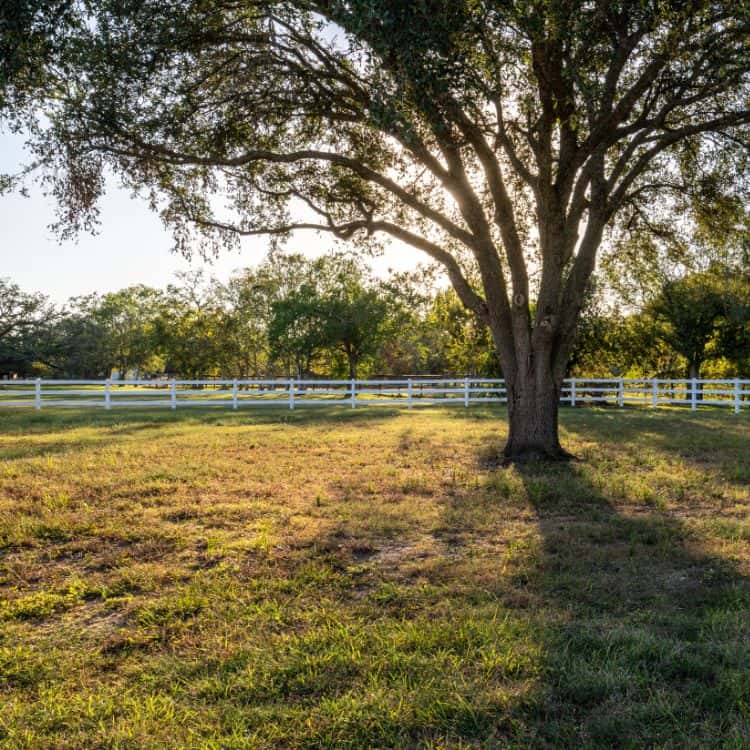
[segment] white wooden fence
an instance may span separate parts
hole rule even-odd
[[[464,378],[411,378],[399,380],[65,380],[48,379],[0,381],[0,407],[32,407],[39,410],[45,407],[102,407],[108,410],[117,407],[167,407],[210,406],[238,408],[264,405],[290,408],[309,405],[347,405],[351,407],[381,405],[415,406],[420,404],[463,405],[506,402],[506,389],[502,379]],[[620,407],[631,405],[652,407],[669,406],[689,407],[694,411],[700,406],[730,407],[737,413],[750,405],[750,380],[582,379],[572,378],[564,381],[560,402],[576,407],[586,404],[614,405]]]

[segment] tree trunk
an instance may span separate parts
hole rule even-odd
[[[569,454],[561,448],[559,438],[558,417],[560,386],[555,380],[550,369],[542,372],[531,370],[506,381],[509,417],[509,435],[504,451],[505,458],[512,461],[543,460],[559,460],[569,458]]]

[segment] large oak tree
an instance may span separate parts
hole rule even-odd
[[[50,127],[39,131],[37,147],[50,164],[65,223],[76,227],[95,205],[107,167],[147,194],[175,231],[178,247],[188,250],[197,237],[215,248],[246,234],[284,237],[296,229],[315,229],[360,243],[384,234],[416,248],[443,265],[463,304],[489,325],[507,383],[510,426],[507,456],[561,455],[556,412],[583,298],[600,248],[612,243],[619,228],[649,221],[650,208],[673,209],[691,180],[745,150],[750,119],[750,10],[746,0],[241,0],[93,0],[87,4],[88,19],[70,38],[57,69],[66,83],[45,106]]]

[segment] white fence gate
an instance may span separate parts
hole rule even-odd
[[[153,407],[172,408],[195,406],[209,406],[238,408],[256,406],[274,406],[292,409],[308,405],[345,405],[355,408],[359,406],[394,405],[411,407],[421,404],[462,405],[481,403],[506,403],[506,391],[503,379],[465,378],[410,378],[399,380],[71,380],[48,379],[0,381],[0,407],[102,407],[108,410],[117,407]],[[662,406],[686,406],[694,411],[700,406],[730,407],[737,413],[750,404],[750,380],[585,379],[571,378],[564,381],[560,402],[576,407],[586,404],[645,406],[655,408]]]

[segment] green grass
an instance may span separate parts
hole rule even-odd
[[[563,410],[564,444],[583,460],[565,466],[493,469],[505,432],[505,412],[481,408],[393,410],[222,411],[6,412],[0,415],[0,748],[506,748],[747,748],[750,744],[750,427],[748,416],[707,410],[696,413],[601,409]]]

